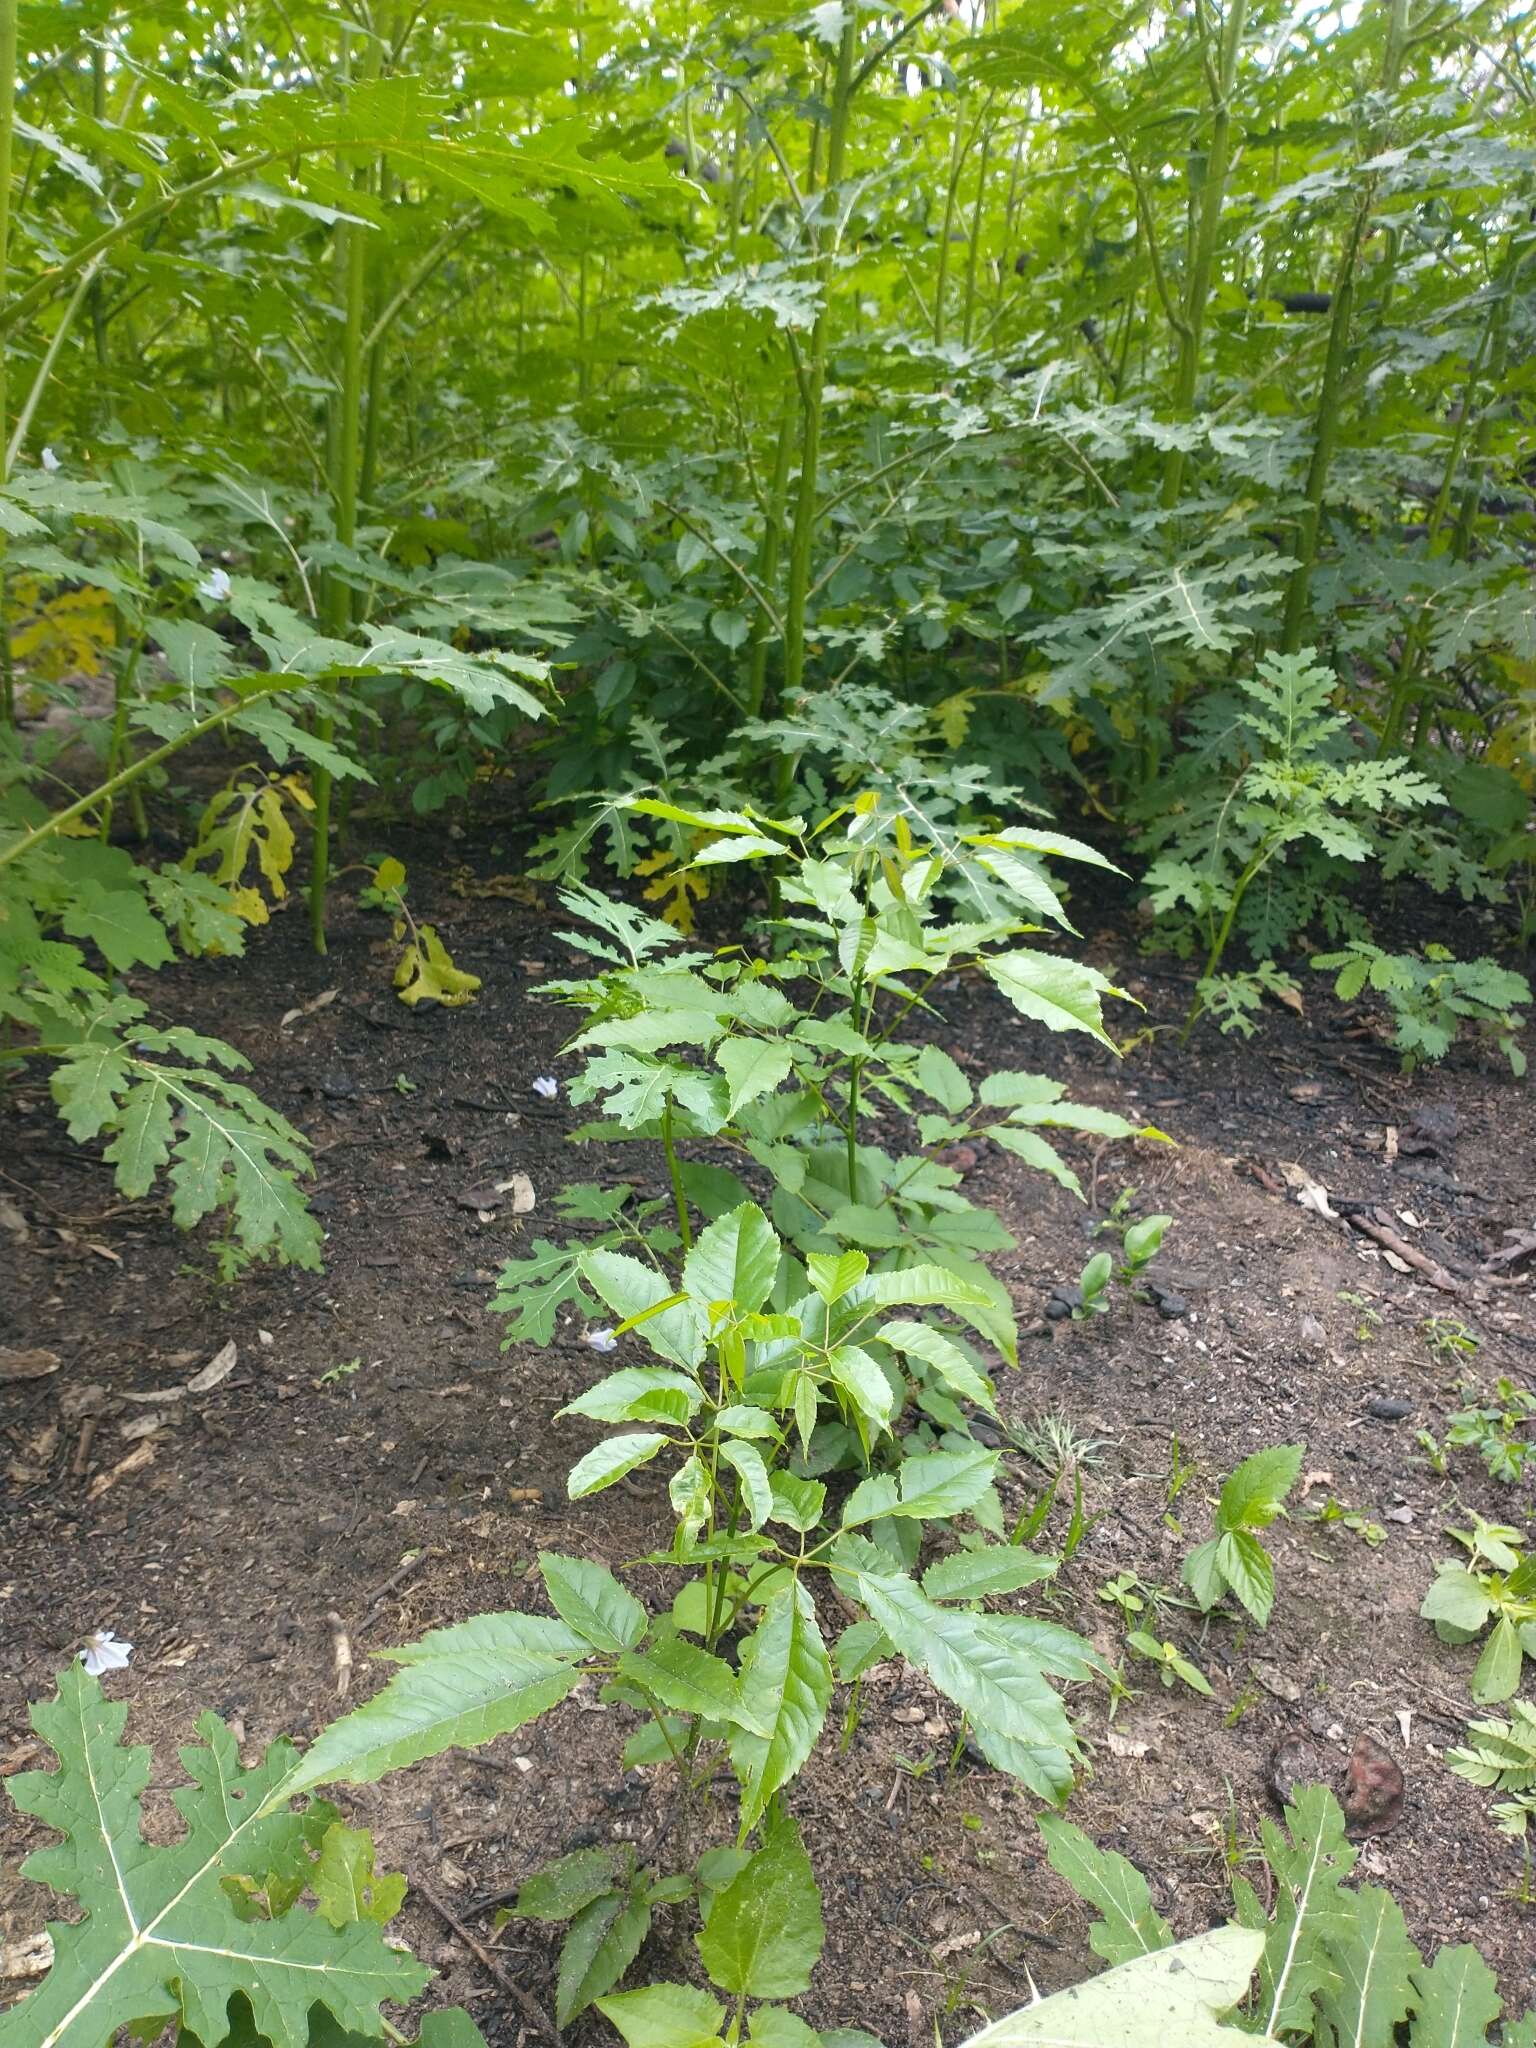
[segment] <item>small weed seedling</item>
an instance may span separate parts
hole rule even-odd
[[[1274,1564],[1255,1533],[1284,1513],[1284,1503],[1299,1475],[1305,1447],[1299,1444],[1262,1450],[1244,1461],[1224,1483],[1216,1508],[1217,1534],[1189,1554],[1182,1575],[1204,1611],[1210,1611],[1230,1592],[1261,1628],[1267,1625],[1275,1597]]]
[[[1456,1318],[1431,1316],[1424,1319],[1419,1327],[1432,1353],[1448,1361],[1463,1356],[1474,1356],[1479,1348],[1479,1339],[1466,1325]]]
[[[1387,1532],[1383,1525],[1371,1519],[1361,1511],[1349,1509],[1330,1495],[1323,1503],[1304,1509],[1304,1517],[1320,1527],[1340,1526],[1357,1535],[1368,1547],[1377,1548],[1386,1542]]]
[[[1127,1644],[1135,1652],[1155,1665],[1164,1688],[1171,1689],[1177,1680],[1204,1696],[1212,1697],[1212,1688],[1202,1672],[1188,1660],[1172,1641],[1162,1641],[1145,1630],[1133,1629],[1127,1635]]]
[[[1513,1839],[1528,1841],[1528,1828],[1536,1813],[1536,1706],[1518,1699],[1511,1702],[1510,1720],[1485,1719],[1468,1724],[1466,1746],[1447,1751],[1446,1761],[1453,1772],[1473,1784],[1510,1796],[1490,1808],[1498,1828]],[[1526,1890],[1530,1889],[1530,1863],[1527,1851]]]
[[[1519,1687],[1525,1657],[1536,1659],[1536,1557],[1525,1557],[1519,1531],[1475,1517],[1473,1530],[1450,1529],[1446,1532],[1468,1549],[1468,1562],[1443,1561],[1420,1610],[1421,1617],[1432,1621],[1442,1642],[1468,1644],[1492,1628],[1470,1681],[1471,1696],[1480,1706],[1509,1700]]]
[[[1340,1290],[1335,1298],[1353,1309],[1357,1318],[1355,1334],[1357,1342],[1363,1346],[1374,1342],[1383,1325],[1383,1317],[1364,1297],[1354,1291]]]
[[[1536,1431],[1536,1393],[1503,1376],[1496,1383],[1491,1399],[1481,1404],[1474,1403],[1450,1415],[1443,1447],[1475,1449],[1492,1478],[1510,1484],[1519,1484],[1536,1449],[1529,1432]],[[1464,1397],[1473,1390],[1463,1387]]]

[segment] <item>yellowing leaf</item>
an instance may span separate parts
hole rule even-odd
[[[424,924],[416,928],[414,937],[405,949],[395,971],[394,984],[402,1001],[413,1007],[421,1001],[435,1001],[447,1007],[460,1007],[470,1003],[482,983],[478,976],[457,968],[433,926]]]

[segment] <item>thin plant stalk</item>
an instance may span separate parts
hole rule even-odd
[[[1231,111],[1237,64],[1246,23],[1247,0],[1229,0],[1212,81],[1214,108],[1211,136],[1200,190],[1183,324],[1179,333],[1174,403],[1178,417],[1191,413],[1198,383],[1205,313],[1209,298],[1231,161]],[[1181,494],[1186,450],[1171,446],[1166,457],[1160,500],[1165,509],[1176,505]]]
[[[0,0],[0,320],[6,315],[9,299],[9,271],[8,266],[18,29],[18,0]],[[15,694],[9,630],[4,618],[5,578],[3,555],[0,551],[0,723],[15,724]],[[5,445],[9,398],[5,351],[0,346],[0,445]],[[0,472],[0,483],[9,478],[9,460]]]
[[[791,701],[799,691],[804,673],[807,601],[811,583],[824,398],[831,325],[832,239],[822,227],[817,274],[821,295],[800,393],[800,470],[796,494],[789,566],[783,672],[784,696]],[[850,11],[840,37],[828,132],[823,200],[835,206],[837,189],[842,178],[853,91],[854,59],[858,17]]]

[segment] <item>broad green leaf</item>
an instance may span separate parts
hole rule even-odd
[[[990,1415],[997,1415],[994,1391],[990,1381],[975,1368],[951,1338],[925,1324],[901,1319],[881,1326],[876,1333],[877,1338],[899,1352],[918,1358],[930,1367],[949,1390],[962,1399],[968,1400]]]
[[[783,2007],[765,2006],[756,2009],[751,2015],[747,2038],[753,2048],[824,2048],[831,2037],[821,2034]]]
[[[1272,1562],[1257,1538],[1244,1529],[1221,1534],[1216,1541],[1215,1564],[1226,1584],[1261,1628],[1266,1626],[1274,1604],[1275,1584]]]
[[[1300,1788],[1285,1813],[1286,1832],[1266,1818],[1261,1825],[1262,1846],[1274,1880],[1275,1896],[1270,1913],[1252,1899],[1252,1919],[1244,1912],[1245,1924],[1255,1925],[1265,1938],[1256,2005],[1257,2020],[1273,2035],[1311,2034],[1316,1997],[1334,1978],[1333,1951],[1348,1935],[1354,1919],[1355,1897],[1341,1887],[1358,1857],[1345,1835],[1343,1814],[1332,1794],[1320,1785]]]
[[[746,1830],[756,1825],[774,1794],[797,1774],[812,1753],[823,1724],[832,1691],[831,1667],[809,1592],[797,1580],[771,1600],[742,1654],[742,1689],[757,1716],[770,1732],[763,1737],[737,1729],[731,1737],[731,1758],[742,1787],[740,1826]]]
[[[1014,1592],[1055,1574],[1056,1562],[1011,1545],[990,1545],[981,1550],[960,1550],[932,1564],[922,1577],[922,1590],[932,1600],[975,1600]]]
[[[514,1916],[547,1923],[567,1922],[591,1902],[613,1891],[621,1866],[619,1857],[611,1849],[596,1847],[578,1850],[544,1867],[523,1884],[511,1909]]]
[[[716,1220],[700,1233],[684,1264],[683,1284],[693,1299],[708,1306],[729,1302],[741,1313],[759,1311],[770,1297],[778,1272],[781,1253],[780,1241],[761,1210],[749,1202]]]
[[[582,1275],[622,1323],[645,1318],[637,1324],[640,1336],[654,1350],[686,1370],[698,1366],[704,1355],[706,1337],[697,1312],[687,1301],[650,1314],[675,1293],[664,1276],[653,1267],[626,1254],[598,1248],[582,1256]]]
[[[1255,1932],[1229,1925],[1126,1962],[1068,1990],[1058,1992],[982,2030],[965,2042],[965,2048],[1176,2048],[1240,2048],[1245,2042],[1263,2048],[1280,2048],[1271,2035],[1258,2036],[1219,2022],[1245,1995],[1263,1938]]]
[[[770,1475],[774,1503],[769,1520],[786,1524],[800,1533],[809,1533],[819,1525],[825,1510],[825,1486],[819,1481],[800,1478],[792,1474],[776,1470]]]
[[[1300,1444],[1270,1448],[1254,1454],[1237,1467],[1222,1488],[1217,1511],[1218,1524],[1225,1530],[1256,1530],[1270,1525],[1283,1510],[1283,1504],[1299,1476],[1306,1446]]]
[[[374,1843],[369,1832],[336,1823],[325,1830],[312,1886],[320,1912],[337,1928],[367,1919],[381,1926],[387,1924],[399,1910],[406,1894],[406,1878],[399,1873],[376,1873]]]
[[[723,1660],[679,1637],[659,1636],[646,1652],[626,1652],[618,1661],[618,1672],[674,1711],[732,1724],[764,1737],[771,1733],[756,1705],[746,1697],[737,1676]]]
[[[1457,1640],[1465,1640],[1481,1631],[1495,1607],[1490,1596],[1474,1573],[1456,1563],[1442,1563],[1419,1611],[1421,1616],[1458,1632]]]
[[[1432,1966],[1413,1970],[1415,2012],[1409,2038],[1411,2048],[1486,2048],[1487,2031],[1503,2010],[1496,1978],[1473,1944],[1441,1947]]]
[[[1511,1698],[1519,1685],[1524,1651],[1518,1626],[1508,1615],[1502,1615],[1496,1622],[1473,1673],[1469,1687],[1472,1698],[1480,1705],[1493,1704]]]
[[[887,1515],[918,1520],[952,1518],[976,1506],[992,1483],[999,1455],[978,1445],[966,1450],[929,1452],[904,1458],[894,1482],[880,1477],[862,1482],[850,1496],[844,1510],[844,1528]]]
[[[169,1847],[151,1846],[141,1835],[140,1800],[151,1776],[150,1750],[120,1746],[127,1708],[105,1700],[98,1682],[73,1663],[61,1676],[56,1700],[32,1706],[32,1726],[59,1758],[57,1771],[13,1774],[6,1787],[17,1808],[59,1832],[64,1839],[27,1857],[23,1874],[77,1900],[86,1916],[75,1925],[52,1924],[55,1960],[42,1984],[0,2017],[3,2048],[99,2048],[123,2026],[176,2019],[212,2048],[227,2037],[229,1998],[241,1994],[273,2048],[307,2048],[311,2009],[318,2001],[343,2029],[378,2034],[381,2000],[409,2001],[424,1987],[430,1973],[389,1945],[373,1918],[359,1918],[339,1928],[297,1906],[273,1920],[241,1920],[220,1880],[300,1876],[310,1869],[301,1816],[291,1813],[284,1791],[295,1757],[287,1742],[275,1743],[254,1769],[241,1766],[233,1736],[211,1712],[198,1721],[201,1745],[181,1752],[193,1782],[173,1794],[185,1832]]]
[[[599,1650],[612,1655],[635,1647],[646,1629],[646,1612],[640,1602],[624,1588],[604,1565],[541,1551],[539,1562],[546,1589],[557,1612],[578,1634]]]
[[[1335,1973],[1319,1992],[1319,2008],[1340,2044],[1390,2043],[1394,2038],[1395,2025],[1406,2018],[1414,1999],[1413,1973],[1422,1967],[1422,1957],[1407,1935],[1401,1909],[1387,1890],[1362,1885],[1355,1895],[1353,1920],[1347,1937],[1332,1944],[1330,1953]]]
[[[1116,1853],[1098,1849],[1084,1832],[1055,1815],[1040,1815],[1036,1820],[1045,1840],[1048,1859],[1052,1867],[1084,1902],[1097,1909],[1101,1917],[1090,1930],[1089,1942],[1095,1953],[1112,1965],[1167,1948],[1173,1941],[1171,1930],[1154,1908],[1146,1881],[1136,1867]]]
[[[745,1105],[775,1091],[788,1076],[794,1063],[791,1048],[785,1042],[741,1036],[724,1039],[716,1049],[715,1058],[728,1083],[728,1113],[734,1117]]]
[[[1123,993],[1095,969],[1071,960],[1024,949],[987,959],[985,970],[1013,1005],[1024,1015],[1054,1030],[1082,1029],[1113,1050],[1113,1043],[1102,1022],[1102,998]]]
[[[1078,1754],[1075,1738],[1061,1701],[1037,1669],[1015,1646],[988,1632],[987,1617],[935,1605],[875,1547],[855,1534],[841,1536],[832,1555],[839,1569],[852,1575],[867,1611],[902,1656],[927,1673],[937,1687],[978,1725],[1013,1740],[1057,1752],[1069,1763]]]
[[[691,1417],[703,1403],[702,1388],[691,1376],[673,1368],[659,1367],[621,1367],[557,1412],[561,1415],[580,1415],[603,1422],[620,1422],[641,1419],[644,1405],[659,1393],[675,1393],[683,1398],[685,1416]]]
[[[363,1784],[453,1747],[472,1748],[527,1724],[567,1697],[582,1677],[579,1663],[533,1652],[454,1646],[432,1655],[415,1655],[377,1696],[325,1729],[292,1773],[291,1789],[295,1792],[334,1782]]]
[[[751,1528],[758,1529],[773,1514],[774,1498],[767,1469],[761,1455],[751,1443],[727,1438],[720,1444],[720,1455],[739,1475],[748,1509]]]
[[[765,1844],[715,1898],[706,1924],[695,1939],[710,1979],[727,1993],[761,1999],[788,1999],[806,1992],[825,1939],[818,1891],[811,1865],[794,1822],[783,1816],[767,1824]]]
[[[919,1053],[914,1070],[919,1086],[946,1111],[957,1114],[969,1107],[973,1099],[973,1091],[970,1083],[951,1055],[938,1046],[926,1043]]]
[[[572,1468],[567,1481],[568,1498],[575,1500],[605,1489],[656,1456],[671,1440],[656,1432],[634,1432],[611,1437],[595,1446]]]
[[[663,1984],[597,1999],[597,2007],[619,2032],[629,2048],[725,2048],[719,2031],[726,2014],[718,2001],[693,1987]]]
[[[849,1397],[857,1411],[883,1431],[889,1428],[897,1410],[897,1397],[885,1374],[869,1353],[856,1345],[843,1344],[832,1353],[826,1362],[832,1379]]]

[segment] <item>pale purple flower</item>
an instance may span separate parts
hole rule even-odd
[[[587,1329],[583,1334],[583,1341],[598,1352],[609,1353],[617,1349],[618,1340],[613,1330],[607,1326]]]
[[[40,452],[40,462],[44,470],[50,473],[57,472],[61,466],[59,459],[50,445],[44,445]]]
[[[87,1673],[93,1676],[99,1676],[106,1672],[127,1668],[133,1647],[131,1643],[117,1639],[112,1629],[104,1629],[86,1636],[84,1648],[78,1653]]]
[[[557,1098],[560,1084],[557,1078],[544,1075],[535,1078],[531,1084],[533,1092],[545,1100],[553,1100]]]

